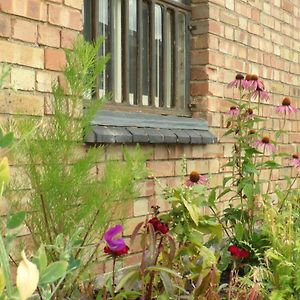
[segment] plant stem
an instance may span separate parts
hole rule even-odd
[[[215,211],[210,205],[209,207],[213,213],[215,217],[216,217],[218,221],[221,225],[226,234],[231,241],[232,239],[232,238],[229,233],[227,229],[223,223],[220,218]]]
[[[281,212],[282,209],[288,196],[290,193],[292,187],[298,178],[298,176],[296,176],[291,184],[287,190],[287,192],[283,200],[282,201],[280,206],[278,212]]]
[[[113,292],[113,297],[115,294],[115,285],[116,287],[115,282],[115,270],[116,262],[116,258],[114,255],[113,260],[113,267],[112,278]]]

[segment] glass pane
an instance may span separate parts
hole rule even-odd
[[[112,42],[113,46],[111,50],[111,60],[113,67],[112,90],[113,88],[113,100],[117,103],[121,103],[122,101],[122,56],[121,33],[121,6],[122,0],[110,0],[113,18],[111,26],[112,26]]]
[[[149,93],[149,43],[149,26],[150,22],[149,17],[149,6],[147,2],[143,1],[143,22],[142,43],[142,48],[143,76],[142,89],[143,93],[142,98],[142,104],[145,105],[149,105],[149,97],[148,99]]]
[[[135,104],[137,103],[136,98],[136,86],[137,76],[136,72],[137,58],[137,5],[136,0],[129,0],[129,32],[128,36],[129,54],[129,103],[131,104]]]
[[[100,36],[102,36],[106,37],[108,34],[108,24],[109,20],[108,13],[108,0],[102,0],[100,1],[99,2],[99,13],[98,28],[98,32]],[[102,74],[99,75],[99,95],[102,96],[105,94],[105,90],[107,89],[106,84],[106,78],[107,74],[105,69]],[[107,40],[104,40],[104,41],[100,49],[100,56],[104,56],[105,55],[109,52]]]
[[[173,56],[174,58],[173,52],[174,48],[173,46],[174,38],[173,27],[174,17],[172,11],[168,10],[166,14],[166,36],[164,37],[166,40],[166,44],[167,50],[166,48],[167,56],[165,57],[166,63],[166,71],[165,69],[166,75],[166,82],[164,82],[166,93],[164,101],[166,101],[166,106],[169,108],[174,106],[173,101],[173,96],[174,98],[173,91]]]
[[[186,103],[185,102],[186,96],[185,92],[186,78],[186,29],[185,31],[186,26],[186,22],[185,15],[179,12],[178,17],[178,25],[177,29],[178,39],[177,53],[178,67],[178,73],[177,71],[178,77],[177,82],[178,86],[177,87],[178,95],[180,102],[181,104],[182,102],[182,107],[185,107]]]
[[[155,107],[159,107],[163,106],[162,93],[162,89],[163,87],[162,82],[163,78],[162,74],[163,68],[163,60],[162,62],[163,55],[162,34],[162,9],[159,5],[155,5],[155,39],[156,57],[155,61],[156,77],[156,82],[155,103]]]

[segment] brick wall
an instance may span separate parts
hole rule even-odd
[[[283,124],[282,117],[275,113],[274,106],[281,104],[282,99],[286,96],[290,97],[295,106],[299,108],[300,92],[299,84],[300,80],[300,33],[298,29],[300,22],[300,11],[299,2],[295,0],[276,0],[272,1],[250,0],[191,0],[192,4],[191,79],[191,92],[194,115],[204,116],[208,121],[213,132],[220,138],[224,153],[224,157],[229,157],[231,149],[231,137],[221,138],[226,129],[226,113],[231,105],[226,99],[239,96],[232,93],[232,89],[227,89],[226,84],[233,79],[237,72],[257,74],[264,80],[267,88],[270,92],[271,98],[269,102],[263,104],[261,115],[267,119],[261,127],[279,129]],[[281,137],[278,150],[293,153],[299,152],[300,133],[299,115],[289,115],[285,127],[289,132]],[[282,168],[273,175],[273,180],[279,183],[283,176],[291,173],[291,168]]]
[[[232,90],[226,88],[226,84],[235,76],[236,72],[255,73],[262,77],[271,93],[271,100],[263,106],[262,115],[268,117],[265,126],[279,129],[279,118],[274,112],[274,106],[280,103],[283,96],[290,96],[297,107],[300,94],[299,86],[300,78],[300,66],[299,62],[300,48],[300,9],[297,1],[281,0],[268,1],[256,0],[192,0],[191,79],[192,112],[195,117],[202,117],[207,119],[212,130],[220,139],[225,131],[226,113],[230,105],[226,100],[234,95]],[[52,112],[49,108],[51,87],[52,82],[57,80],[61,66],[65,63],[63,48],[70,48],[75,37],[82,29],[82,0],[0,0],[0,61],[11,63],[12,72],[5,86],[13,86],[18,90],[10,95],[6,92],[0,93],[0,107],[1,119],[11,118],[18,114],[41,116]],[[153,176],[157,177],[163,185],[175,185],[180,182],[182,173],[181,159],[184,154],[187,160],[187,172],[197,170],[203,174],[211,174],[211,186],[221,184],[225,171],[222,166],[230,155],[232,147],[232,139],[226,136],[219,144],[203,146],[177,145],[144,145],[143,149],[151,155],[147,164],[150,175],[148,179],[140,185],[141,195],[131,207],[129,211],[125,234],[129,234],[134,226],[142,220],[152,205],[160,205],[164,210],[168,208],[161,196],[162,189]],[[289,133],[284,136],[279,149],[293,153],[297,152],[300,139],[299,127],[300,123],[292,116],[287,122]],[[123,160],[121,146],[117,145],[105,150],[104,159],[96,164],[96,171],[100,173],[106,158]],[[277,182],[291,171],[288,167],[273,173],[273,179]],[[125,264],[131,264],[137,257],[134,255],[126,259]],[[108,262],[104,270],[101,265],[101,271],[110,269]]]

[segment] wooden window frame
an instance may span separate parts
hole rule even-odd
[[[106,109],[160,114],[167,115],[190,116],[189,104],[190,96],[189,88],[190,84],[190,34],[188,29],[190,21],[190,14],[191,8],[188,0],[183,1],[184,3],[171,0],[147,0],[150,9],[149,40],[150,45],[149,52],[149,84],[148,105],[142,105],[142,99],[143,95],[142,88],[143,77],[142,60],[142,28],[143,24],[142,13],[142,8],[143,0],[137,0],[137,35],[136,78],[138,79],[136,85],[136,97],[137,101],[133,105],[129,103],[129,47],[128,43],[129,23],[129,0],[122,0],[122,30],[122,75],[121,88],[122,98],[119,103],[110,100],[105,106]],[[162,8],[162,34],[166,37],[166,15],[168,10],[172,9],[173,15],[172,29],[174,35],[173,56],[173,71],[172,76],[173,80],[172,89],[172,95],[173,107],[167,107],[166,100],[167,86],[163,83],[162,100],[162,104],[158,107],[155,106],[155,84],[156,76],[155,69],[152,62],[156,61],[155,36],[155,25],[154,12],[156,4]],[[185,18],[185,72],[184,99],[179,99],[178,64],[177,53],[176,51],[178,43],[178,13],[184,14]],[[93,40],[99,35],[97,27],[98,13],[99,9],[97,5],[99,0],[85,0],[84,19],[84,31],[85,37],[89,40]],[[162,77],[164,83],[166,80],[166,71],[167,43],[166,38],[163,38],[162,49],[163,54]],[[110,25],[109,30],[109,37],[107,40],[110,50],[114,48],[113,39],[113,31]],[[114,62],[112,58],[106,67],[112,79],[114,69]],[[106,86],[108,91],[114,91],[113,80],[106,78]],[[113,18],[113,12],[110,5],[108,15]],[[95,92],[99,93],[98,87]]]

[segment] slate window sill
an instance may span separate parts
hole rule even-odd
[[[133,143],[169,144],[211,144],[217,142],[217,138],[210,133],[208,129],[207,122],[203,120],[184,117],[156,115],[152,114],[101,110],[95,117],[92,123],[92,129],[89,135],[85,137],[85,142],[94,144]]]

